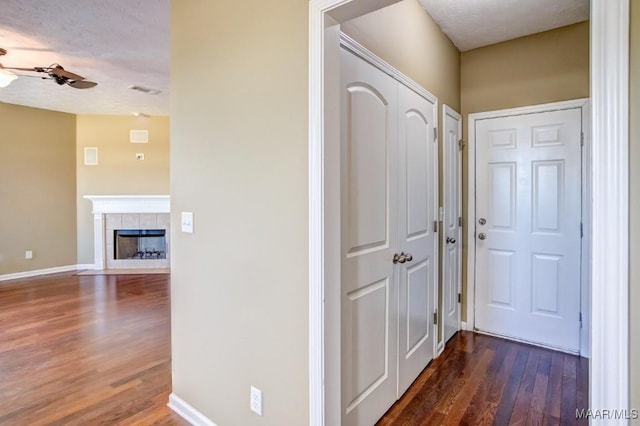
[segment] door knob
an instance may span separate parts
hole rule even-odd
[[[479,233],[478,235],[478,239],[483,240],[487,239],[486,238],[486,234],[484,233]]]
[[[486,219],[484,218],[480,218],[479,221],[478,221],[480,225],[485,225],[486,223]]]
[[[406,257],[403,251],[401,254],[394,254],[393,261],[394,264],[401,263],[405,263],[406,261]]]
[[[446,239],[446,243],[449,244],[454,244],[456,243],[456,239],[455,238],[447,237]]]
[[[393,261],[394,264],[401,263],[409,262],[413,260],[412,254],[408,253],[401,252],[400,254],[394,254]]]

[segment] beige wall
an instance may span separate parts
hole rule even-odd
[[[416,0],[404,0],[400,2],[344,23],[340,29],[426,89],[438,98],[438,125],[441,141],[443,132],[442,119],[442,105],[445,104],[460,112],[460,53],[450,40]],[[439,158],[439,173],[440,196],[439,205],[442,205],[443,171],[442,162],[443,151],[440,143]],[[440,287],[438,312],[442,312],[442,288]],[[441,336],[442,321],[438,321],[441,325],[439,331]],[[438,279],[440,285],[443,279]],[[442,239],[442,233],[438,236]]]
[[[344,23],[340,29],[362,44],[378,56],[415,81],[437,97],[440,105],[446,104],[459,111],[460,107],[460,53],[439,27],[425,11],[417,0],[404,0],[395,4]]]
[[[75,151],[75,115],[0,103],[0,128],[2,133],[0,137],[0,275],[76,264]],[[33,260],[25,260],[25,250],[33,250]]]
[[[557,29],[465,52],[461,55],[461,102],[464,140],[468,140],[467,128],[468,114],[473,113],[589,97],[589,25],[587,21]],[[463,318],[466,319],[467,240],[463,238]],[[463,204],[466,213],[467,188],[468,149],[463,154]],[[463,214],[463,227],[465,234],[469,224]]]
[[[78,222],[77,226],[78,264],[93,264],[93,216],[91,212],[91,202],[83,198],[84,195],[158,195],[169,194],[169,117],[143,117],[88,115],[78,115],[77,120],[77,200]],[[96,167],[84,165],[84,147],[98,147],[99,163]],[[149,130],[149,143],[143,144],[130,143],[130,130]],[[135,153],[144,153],[145,157],[143,161],[136,160]]]
[[[630,407],[640,410],[640,311],[637,307],[640,303],[640,266],[637,261],[640,257],[640,167],[637,167],[640,163],[640,4],[636,1],[631,1],[631,16],[630,23],[631,27],[630,48],[630,181],[630,303],[629,307],[630,317],[630,356],[631,402]],[[631,422],[635,425],[640,425],[640,419],[636,419]]]
[[[172,1],[171,150],[172,237],[172,350],[173,392],[219,425],[303,425],[308,423],[308,183],[307,175],[308,49],[308,2],[297,0],[265,1],[261,0]],[[263,392],[264,415],[260,418],[249,410],[249,392],[251,384]],[[179,233],[179,212],[194,211],[195,234]]]

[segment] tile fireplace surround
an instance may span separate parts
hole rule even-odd
[[[170,268],[170,196],[166,195],[135,196],[131,195],[86,195],[82,198],[90,200],[93,204],[92,212],[94,216],[94,260],[93,269],[99,270],[106,269],[135,269]],[[166,259],[114,259],[113,238],[114,230],[121,229],[166,229]]]

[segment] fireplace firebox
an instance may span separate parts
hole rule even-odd
[[[114,259],[166,259],[166,230],[162,229],[120,229],[114,231]]]

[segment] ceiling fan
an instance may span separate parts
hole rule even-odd
[[[9,71],[4,71],[6,70],[23,71],[41,73],[47,75],[40,78],[45,79],[53,80],[60,85],[66,85],[78,89],[85,89],[95,87],[97,83],[90,81],[79,75],[66,70],[60,64],[53,64],[47,67],[33,67],[29,68],[21,67],[5,67],[0,64],[0,87],[5,87],[18,77]],[[4,55],[8,52],[4,49],[0,47],[0,56]]]

